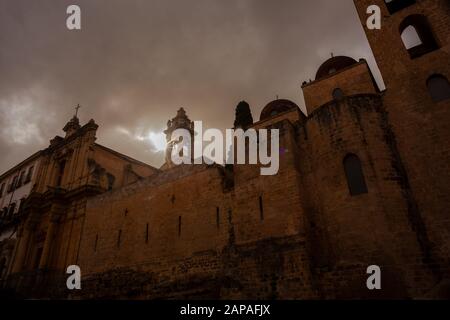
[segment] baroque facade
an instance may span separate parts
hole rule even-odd
[[[382,31],[364,29],[386,84],[386,90],[380,91],[365,60],[339,56],[322,63],[314,80],[303,84],[307,117],[293,101],[278,99],[269,103],[255,123],[246,102],[239,103],[234,127],[280,129],[280,169],[276,176],[261,176],[259,165],[174,165],[167,163],[157,169],[95,143],[96,124],[93,120],[81,127],[76,116],[63,128],[67,136],[54,138],[48,148],[39,152],[39,164],[34,184],[16,216],[13,248],[6,252],[2,286],[23,297],[165,299],[184,298],[244,299],[423,298],[447,298],[450,285],[450,222],[448,205],[450,197],[450,83],[450,6],[447,0],[400,1],[354,0],[362,22],[366,22],[368,5],[378,4],[382,10]],[[66,268],[70,265],[81,266],[83,289],[71,291],[66,288]],[[171,142],[171,133],[178,128],[192,129],[192,122],[181,108],[176,117],[168,122],[167,141]],[[367,268],[378,264],[382,273],[382,290],[367,290]],[[402,40],[402,33],[413,30],[421,42],[409,48]]]
[[[18,214],[21,210],[23,204],[35,184],[37,175],[35,169],[39,166],[40,152],[37,152],[0,176],[0,254],[0,279],[6,277],[7,273],[7,266],[10,264],[16,237],[16,229],[19,222],[18,218]]]

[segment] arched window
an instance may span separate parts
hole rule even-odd
[[[348,154],[344,159],[343,163],[349,189],[351,195],[354,196],[362,194],[368,193],[367,185],[366,184],[364,175],[360,159],[354,154]]]
[[[332,93],[333,99],[338,100],[342,99],[344,97],[344,93],[341,88],[337,88],[335,89],[334,89]]]
[[[401,35],[402,40],[405,47],[408,50],[415,47],[419,46],[423,44],[415,27],[411,25],[407,26]]]
[[[386,5],[390,14],[392,14],[409,6],[416,3],[416,1],[414,0],[385,0]]]
[[[430,94],[434,102],[438,102],[450,99],[450,84],[447,78],[442,75],[436,74],[428,78],[427,82],[427,86]]]
[[[399,30],[404,45],[410,55],[411,58],[416,58],[421,56],[427,53],[438,49],[438,46],[431,29],[427,19],[425,16],[416,14],[406,17],[400,25]]]

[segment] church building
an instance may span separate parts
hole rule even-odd
[[[9,190],[27,187],[15,196],[0,199],[3,209],[1,231],[2,286],[23,297],[86,299],[364,299],[450,298],[450,220],[449,215],[450,171],[450,3],[445,0],[405,1],[401,0],[354,0],[363,27],[383,77],[387,89],[380,90],[365,59],[333,56],[319,67],[314,80],[302,83],[307,114],[303,113],[295,102],[283,99],[268,102],[256,120],[245,100],[237,105],[235,122],[230,127],[248,129],[278,129],[280,134],[280,161],[278,175],[262,176],[258,165],[173,165],[169,160],[160,168],[155,168],[96,143],[97,124],[92,120],[81,126],[76,115],[64,127],[65,136],[52,139],[49,146],[1,176],[2,195]],[[181,109],[166,127],[167,142],[172,141],[172,134],[177,128],[193,129],[187,110]],[[366,29],[367,7],[374,3],[382,9],[382,31]],[[80,266],[82,290],[68,290],[66,269],[70,265]],[[381,269],[382,290],[369,290],[366,284],[368,267],[374,265]],[[412,46],[405,42],[405,32],[412,33],[420,40]],[[9,207],[22,196],[18,211]]]

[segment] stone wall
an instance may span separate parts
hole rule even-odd
[[[88,200],[78,262],[88,283],[82,297],[187,298],[278,298],[282,299],[309,298],[400,298],[421,296],[431,289],[436,279],[433,267],[427,259],[429,252],[420,243],[428,238],[422,227],[423,223],[417,216],[395,140],[382,103],[382,96],[375,93],[348,97],[321,106],[305,120],[292,122],[284,115],[279,122],[269,122],[268,127],[280,129],[280,170],[277,176],[260,176],[259,166],[235,165],[232,172],[233,188],[224,188],[225,168],[217,166],[181,166],[162,172],[126,187]],[[357,154],[361,161],[369,193],[356,196],[350,196],[343,168],[343,159],[349,153]],[[370,293],[365,286],[367,266],[380,265],[386,280],[382,293]]]
[[[382,32],[365,30],[370,44],[386,85],[386,92],[383,99],[391,126],[397,142],[398,151],[403,160],[404,168],[408,178],[407,184],[410,190],[410,196],[415,202],[417,214],[415,219],[421,221],[420,232],[427,235],[421,241],[421,246],[429,251],[429,258],[442,280],[449,277],[449,254],[450,224],[448,207],[450,190],[450,143],[450,128],[448,124],[450,117],[450,101],[433,102],[427,87],[427,79],[434,74],[440,74],[450,79],[450,3],[445,0],[437,0],[417,1],[417,3],[390,15],[382,1],[355,0],[361,20],[366,16],[365,9],[370,4],[378,4],[382,9]],[[415,58],[411,58],[400,37],[400,26],[405,19],[413,15],[422,15],[428,22],[430,30],[438,45],[437,49]]]
[[[217,166],[181,166],[160,173],[119,190],[101,195],[88,201],[85,225],[81,244],[79,264],[89,284],[91,295],[109,295],[101,289],[102,278],[107,277],[112,284],[129,282],[130,288],[139,287],[135,297],[178,297],[265,298],[276,297],[280,298],[315,297],[315,290],[312,286],[304,235],[298,175],[294,163],[294,127],[288,120],[277,123],[282,132],[281,145],[288,151],[282,156],[279,175],[273,177],[260,175],[258,166],[235,166],[234,171],[234,189],[224,189],[224,168]],[[141,289],[139,282],[120,280],[128,277],[140,279],[139,273],[154,280]]]
[[[376,95],[358,95],[329,103],[316,110],[309,118],[304,126],[299,127],[299,138],[302,142],[300,155],[302,178],[308,197],[306,212],[308,212],[314,270],[318,273],[325,296],[339,297],[347,291],[365,292],[365,283],[352,278],[363,279],[368,265],[378,265],[396,281],[391,290],[382,290],[386,296],[401,294],[417,295],[431,286],[434,280],[432,270],[424,262],[429,252],[422,250],[420,243],[426,235],[420,234],[420,228],[415,224],[423,223],[418,221],[405,184],[405,177],[402,169],[402,159],[398,157],[398,151],[383,108],[381,96]],[[360,157],[369,193],[353,196],[349,192],[343,166],[343,160],[349,152]],[[404,289],[397,292],[394,287]],[[333,283],[330,290],[328,283]]]

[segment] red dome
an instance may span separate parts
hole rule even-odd
[[[300,108],[293,102],[289,100],[283,99],[278,99],[271,102],[265,106],[261,113],[260,120],[264,120],[278,114]]]
[[[337,56],[329,59],[322,64],[318,70],[316,76],[316,80],[323,78],[333,73],[346,68],[347,67],[355,64],[358,63],[355,59],[349,57],[343,56]]]

